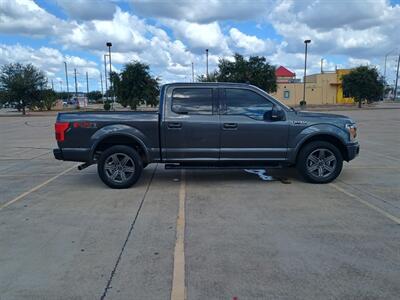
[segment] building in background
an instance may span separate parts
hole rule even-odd
[[[333,104],[347,104],[354,103],[354,99],[349,97],[343,93],[342,80],[342,76],[349,73],[351,69],[338,69],[332,72],[327,72],[316,74],[306,76],[306,102],[310,105]],[[303,97],[303,83],[293,77],[291,80],[283,81],[279,81],[277,76],[277,91],[271,95],[288,105],[298,105]]]
[[[276,78],[277,83],[284,83],[295,82],[296,80],[296,74],[288,69],[282,66],[279,66],[276,70],[275,72]]]

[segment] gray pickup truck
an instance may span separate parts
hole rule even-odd
[[[113,188],[129,188],[139,179],[143,169],[150,163],[165,163],[165,168],[261,168],[295,166],[308,182],[319,183],[327,183],[335,179],[341,172],[343,161],[350,161],[359,154],[359,145],[356,138],[357,127],[350,118],[338,115],[299,111],[288,107],[257,87],[246,84],[218,83],[175,83],[161,86],[159,112],[85,112],[59,113],[54,127],[58,146],[54,151],[55,158],[60,160],[84,162],[79,168],[82,169],[97,162],[99,176],[104,183]]]

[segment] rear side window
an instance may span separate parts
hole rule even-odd
[[[272,102],[258,94],[252,91],[243,89],[226,89],[226,99],[225,97],[226,114],[231,115],[245,115],[251,118],[259,120],[264,120],[264,114],[271,111],[273,106]]]
[[[189,114],[212,115],[212,89],[204,88],[178,88],[173,90],[172,99],[172,111],[178,114]]]

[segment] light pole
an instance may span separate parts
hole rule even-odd
[[[113,102],[113,108],[115,111],[115,99],[113,91],[113,87],[111,75],[112,69],[111,52],[112,43],[111,42],[107,42],[106,45],[108,47],[109,53],[109,64],[110,64],[109,68],[110,86],[110,92],[112,96]]]
[[[106,57],[109,55],[105,54],[104,55],[104,64],[105,80],[104,78],[105,84],[105,92],[104,96],[107,98],[105,99],[108,100],[108,97],[106,97],[107,94],[107,88],[108,90],[107,83],[107,66]]]
[[[393,98],[394,102],[396,100],[397,92],[398,79],[399,75],[400,59],[400,53],[399,55],[397,64],[396,77],[394,90],[394,94]]]
[[[75,82],[75,97],[77,97],[78,90],[77,85],[77,75],[76,68],[74,68],[74,72]]]
[[[88,72],[86,72],[86,79],[87,91],[87,95],[89,92],[89,85],[88,76]]]
[[[303,88],[303,102],[300,103],[301,108],[306,102],[305,93],[306,95],[306,78],[307,60],[307,53],[308,47],[307,47],[310,42],[311,44],[311,40],[306,40],[304,41],[305,45],[305,58],[304,71]]]
[[[102,97],[103,95],[103,83],[102,72],[100,68],[100,77],[101,91]],[[103,102],[104,104],[104,100],[103,98]]]
[[[67,89],[67,100],[69,100],[69,90],[68,77],[67,64],[68,63],[64,62],[65,68],[66,83]]]
[[[191,65],[192,77],[192,81],[194,84],[194,64],[192,61]]]
[[[389,55],[393,52],[393,50],[389,52],[385,55],[384,66],[384,77],[383,75],[384,81],[384,88],[385,86],[386,88],[386,73],[387,59]],[[382,100],[384,100],[385,92],[385,87],[384,89],[383,92]]]
[[[208,66],[208,59],[209,49],[204,50],[206,51],[206,75],[207,81],[209,77]]]

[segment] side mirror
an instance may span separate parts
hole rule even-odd
[[[265,120],[274,121],[279,121],[284,120],[285,115],[282,109],[276,105],[275,104],[270,112],[265,113],[264,118]]]

